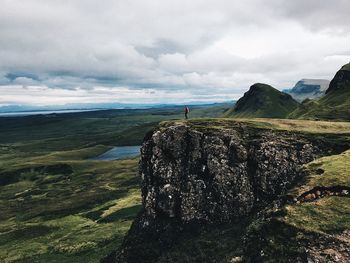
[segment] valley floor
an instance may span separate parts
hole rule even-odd
[[[88,159],[99,155],[116,146],[140,145],[145,134],[161,121],[182,118],[182,107],[140,110],[108,110],[59,114],[51,114],[16,117],[0,117],[0,262],[97,262],[119,246],[141,206],[138,170],[138,157],[129,160],[107,161],[94,161]],[[215,117],[223,113],[228,105],[220,104],[209,106],[194,106],[190,116]]]

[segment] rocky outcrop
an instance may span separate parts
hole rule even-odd
[[[350,85],[350,63],[348,64],[343,66],[336,74],[330,83],[329,87],[326,92],[326,94],[328,94],[332,92],[340,91],[344,90],[349,89]]]
[[[178,232],[195,226],[199,223],[214,223],[229,222],[234,219],[247,216],[257,211],[282,195],[303,175],[300,173],[301,165],[307,163],[320,156],[344,150],[348,146],[341,143],[337,146],[331,135],[325,136],[321,139],[305,134],[252,127],[244,123],[236,122],[231,122],[229,127],[218,127],[216,122],[202,125],[187,123],[171,123],[158,128],[146,136],[141,151],[140,172],[142,179],[142,186],[143,210],[134,223],[124,242],[122,250],[109,262],[154,262],[163,250],[169,248],[176,238]]]
[[[311,202],[319,199],[324,197],[335,196],[346,197],[350,197],[350,187],[344,186],[334,186],[330,187],[318,186],[302,194],[297,198],[297,202]]]

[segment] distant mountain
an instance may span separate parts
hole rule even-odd
[[[299,81],[298,81],[295,86],[291,89],[283,90],[283,92],[290,94],[293,98],[300,102],[306,99],[313,99],[318,98],[324,95],[326,90],[328,89],[330,82],[329,80],[321,79],[303,79]]]
[[[239,99],[234,107],[226,113],[226,117],[238,117],[245,118],[255,117],[278,118],[283,118],[298,107],[299,103],[293,99],[291,95],[281,92],[274,88],[268,85],[260,83],[258,83],[251,86],[249,90],[245,93],[243,97]]]
[[[27,105],[6,105],[0,106],[0,113],[12,113],[21,112],[50,111],[54,111],[77,110],[89,110],[112,109],[139,109],[162,108],[167,108],[177,106],[182,106],[186,103],[178,104],[162,104],[158,103],[148,104],[138,104],[116,103],[78,103],[76,104],[54,105],[43,106]],[[208,102],[198,102],[194,102],[188,103],[185,105],[198,106],[204,106],[202,107],[211,106],[221,106],[226,104],[228,105],[233,102],[222,102],[218,103]]]
[[[346,120],[350,120],[350,63],[345,65],[337,72],[335,76],[330,83],[329,87],[326,91],[324,96],[316,100],[307,100],[302,103],[298,109],[293,112],[288,116],[291,118],[311,119]]]

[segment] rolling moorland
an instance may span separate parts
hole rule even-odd
[[[7,262],[97,262],[102,258],[108,262],[276,262],[276,256],[282,262],[305,262],[311,259],[315,262],[346,262],[350,258],[349,185],[349,168],[350,128],[348,120],[349,81],[347,64],[335,76],[324,96],[318,99],[304,101],[301,105],[289,96],[263,84],[253,85],[235,107],[226,104],[207,107],[192,107],[190,121],[177,121],[182,118],[182,107],[142,110],[111,110],[79,113],[0,118],[0,255],[0,260]],[[92,161],[87,159],[98,155],[115,146],[140,145],[146,133],[140,166],[143,180],[138,176],[139,158],[111,161]],[[312,120],[276,119],[286,117]],[[258,100],[261,94],[267,101]],[[305,103],[313,104],[305,108]]]
[[[97,156],[114,146],[131,145],[140,145],[145,134],[161,121],[182,118],[182,107],[142,110],[108,110],[92,112],[40,115],[20,117],[0,117],[0,262],[97,262],[120,244],[131,223],[141,206],[138,171],[138,158],[127,160],[105,161],[91,161],[86,158]],[[225,103],[206,107],[191,107],[191,117],[219,117],[229,107]]]

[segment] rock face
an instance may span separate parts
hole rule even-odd
[[[341,90],[349,89],[350,85],[350,63],[345,65],[336,73],[336,75],[335,76],[330,83],[329,87],[326,92],[326,94],[330,94],[329,93]]]
[[[140,172],[142,179],[142,196],[144,209],[135,221],[124,243],[122,251],[110,262],[154,262],[164,248],[168,248],[176,237],[177,232],[199,223],[213,223],[228,222],[233,219],[249,215],[274,200],[287,191],[294,182],[302,176],[300,169],[301,165],[309,162],[319,156],[331,153],[336,147],[326,142],[315,141],[311,136],[295,133],[250,127],[243,123],[236,122],[232,128],[214,128],[192,126],[191,124],[172,124],[161,127],[146,136],[141,151]]]

